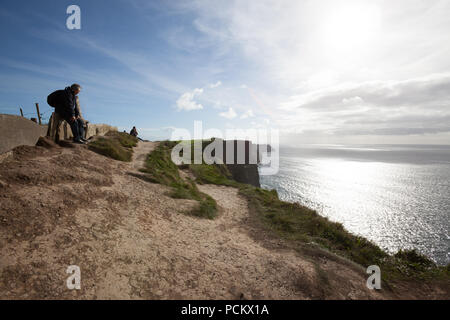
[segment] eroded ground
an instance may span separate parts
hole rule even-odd
[[[220,207],[219,217],[214,220],[201,219],[184,214],[196,204],[193,200],[173,199],[167,196],[167,187],[145,181],[136,176],[146,156],[157,144],[152,142],[140,142],[135,150],[133,162],[123,163],[100,156],[81,146],[74,148],[44,147],[21,147],[15,150],[13,159],[0,164],[0,298],[51,299],[327,299],[369,299],[390,298],[391,294],[368,290],[365,285],[366,277],[362,269],[340,259],[306,258],[267,235],[253,223],[245,201],[234,188],[209,185],[199,186],[200,190],[212,196]],[[69,265],[78,265],[81,270],[81,290],[68,290],[66,286],[66,270]]]

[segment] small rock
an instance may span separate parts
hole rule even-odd
[[[12,159],[13,157],[13,152],[11,151],[8,152],[0,154],[0,163],[5,162]]]

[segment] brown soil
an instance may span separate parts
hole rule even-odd
[[[15,148],[12,158],[0,164],[0,298],[5,299],[378,299],[399,297],[386,290],[376,291],[368,290],[365,285],[367,277],[361,268],[332,255],[317,256],[303,255],[263,231],[249,212],[245,201],[235,188],[209,185],[199,186],[200,190],[212,196],[220,206],[220,215],[214,220],[202,219],[183,214],[197,205],[193,200],[173,199],[167,196],[168,188],[139,179],[139,170],[147,154],[157,145],[153,142],[139,142],[131,163],[122,163],[91,152],[84,146],[65,148],[41,141],[41,146]],[[81,269],[81,290],[69,290],[66,286],[66,270],[69,265],[78,265]]]

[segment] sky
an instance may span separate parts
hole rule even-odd
[[[48,93],[75,83],[81,84],[80,101],[84,117],[92,123],[106,123],[128,131],[135,125],[141,137],[153,140],[170,138],[173,128],[185,128],[193,132],[195,119],[203,122],[203,129],[214,128],[224,132],[228,129],[278,129],[281,144],[450,144],[450,0],[314,0],[202,1],[198,0],[170,1],[125,0],[103,1],[20,1],[2,0],[0,7],[0,113],[18,114],[21,107],[28,118],[35,115],[35,102],[39,104],[45,120],[54,110],[46,104]],[[66,27],[67,7],[73,4],[79,5],[81,12],[81,30],[70,30]]]

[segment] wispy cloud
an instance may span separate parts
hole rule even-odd
[[[141,52],[145,48],[141,48],[131,51],[123,47],[119,47],[102,43],[98,40],[88,36],[84,35],[83,36],[75,34],[69,38],[65,32],[61,31],[46,29],[48,30],[34,30],[30,32],[35,36],[47,41],[52,41],[59,44],[68,45],[86,51],[86,50],[104,57],[112,59],[119,63],[138,76],[141,84],[147,87],[147,91],[151,91],[155,94],[159,94],[163,96],[169,97],[168,94],[181,93],[188,90],[186,86],[161,72],[162,65],[152,57],[145,53]],[[129,79],[129,77],[123,81],[126,83]]]

